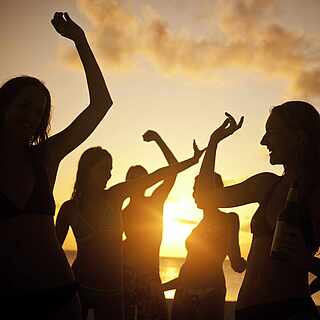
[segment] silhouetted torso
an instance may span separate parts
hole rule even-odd
[[[18,216],[24,214],[34,214],[54,216],[55,212],[55,202],[53,196],[52,191],[49,184],[48,174],[46,168],[41,159],[41,155],[37,154],[36,150],[31,150],[30,154],[32,161],[32,169],[34,176],[34,181],[31,193],[30,194],[23,207],[18,207],[4,192],[0,192],[0,200],[1,212],[0,219],[10,219]]]
[[[125,265],[129,266],[139,273],[159,277],[159,254],[162,237],[162,231],[163,223],[162,221],[163,201],[157,201],[151,197],[143,197],[140,201],[130,202],[128,206],[123,211],[124,230],[126,234],[127,238],[124,243],[124,257]]]
[[[6,158],[1,160],[1,174],[3,186],[1,182],[1,198],[2,204],[0,224],[0,232],[1,236],[0,247],[1,273],[3,277],[1,286],[7,295],[15,295],[32,291],[45,289],[58,286],[64,283],[72,283],[74,279],[64,253],[55,236],[55,231],[53,215],[55,206],[52,194],[58,163],[52,162],[48,164],[45,149],[42,144],[30,150],[30,158],[28,162],[24,159]],[[17,204],[21,202],[19,195],[25,192],[29,183],[31,186],[23,205]],[[21,185],[13,194],[9,190]],[[20,180],[25,176],[25,184]]]
[[[103,197],[90,205],[86,205],[81,208],[73,202],[71,206],[73,211],[71,223],[71,226],[76,239],[77,247],[77,255],[72,267],[74,271],[76,278],[81,284],[91,288],[98,288],[106,290],[120,290],[122,283],[122,232],[119,212],[109,204],[109,199]]]
[[[308,274],[307,270],[298,267],[287,261],[279,261],[270,257],[270,252],[276,220],[281,211],[283,210],[289,187],[288,182],[275,175],[274,182],[266,194],[265,198],[252,218],[251,226],[251,230],[253,234],[253,239],[248,257],[247,271],[239,293],[237,308],[241,309],[249,306],[288,299],[298,299],[308,297]]]
[[[213,217],[203,219],[193,230],[187,239],[185,244],[188,252],[185,263],[182,267],[179,277],[181,281],[182,286],[190,288],[207,288],[219,286],[224,286],[225,281],[222,266],[227,254],[227,252],[230,242],[230,234],[233,214],[226,214],[218,211]]]

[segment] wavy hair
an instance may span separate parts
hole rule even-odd
[[[110,153],[106,150],[99,146],[97,147],[93,147],[88,149],[82,154],[78,163],[78,167],[76,176],[76,180],[74,185],[73,192],[71,198],[73,200],[80,201],[87,184],[88,176],[91,167],[97,163],[101,161],[112,162],[112,157]]]
[[[0,91],[0,120],[3,124],[3,116],[6,110],[21,91],[27,87],[34,87],[38,89],[43,93],[46,98],[46,103],[44,113],[39,126],[37,129],[35,134],[30,141],[30,146],[39,144],[45,141],[48,137],[48,133],[50,129],[51,105],[51,98],[50,93],[46,86],[38,79],[34,77],[28,76],[20,76],[11,79],[6,82],[1,86]]]
[[[306,102],[302,101],[289,101],[280,105],[273,107],[270,114],[277,114],[284,122],[291,131],[296,132],[302,132],[305,138],[304,141],[304,152],[303,156],[306,163],[303,165],[310,166],[310,169],[319,167],[320,161],[320,117],[319,113],[314,106]]]

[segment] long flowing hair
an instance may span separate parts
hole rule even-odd
[[[46,86],[38,79],[34,77],[28,76],[21,76],[10,79],[1,86],[0,91],[0,126],[3,124],[4,114],[7,109],[19,93],[24,89],[28,87],[34,87],[38,89],[43,93],[46,98],[46,103],[44,113],[39,126],[37,129],[35,134],[29,142],[30,146],[39,144],[45,141],[48,137],[48,133],[50,129],[51,103],[51,98],[50,93]]]
[[[291,131],[298,133],[298,132],[303,133],[303,144],[298,156],[301,162],[300,166],[305,171],[306,170],[313,175],[317,176],[319,175],[320,155],[320,116],[315,107],[308,103],[303,101],[289,101],[280,105],[273,107],[271,111],[272,114],[277,114],[284,122]]]
[[[90,168],[97,163],[103,160],[109,163],[112,162],[112,157],[110,153],[106,150],[99,146],[97,147],[93,147],[88,149],[82,154],[78,163],[78,166],[76,178],[71,199],[76,201],[80,203],[86,189]]]

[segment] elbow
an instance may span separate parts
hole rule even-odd
[[[109,110],[112,106],[113,104],[113,101],[111,97],[109,95],[107,102],[108,100],[107,105]]]
[[[108,95],[104,95],[90,100],[90,102],[89,106],[90,106],[97,110],[97,109],[102,113],[100,114],[105,115],[108,110],[112,107],[113,103],[113,102],[112,98]]]
[[[103,99],[102,99],[101,103],[98,104],[105,107],[103,108],[106,112],[107,111],[112,107],[113,103],[113,101],[111,97],[109,96],[107,96]]]

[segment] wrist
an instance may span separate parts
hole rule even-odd
[[[160,136],[155,136],[157,137],[154,137],[153,141],[160,144],[161,142],[162,144],[162,140]]]
[[[79,44],[79,46],[84,45],[88,43],[86,37],[85,33],[83,31],[82,33],[76,36],[73,40],[77,47]]]
[[[218,144],[220,140],[215,134],[214,132],[212,135],[211,133],[210,139],[210,143],[213,144]]]

